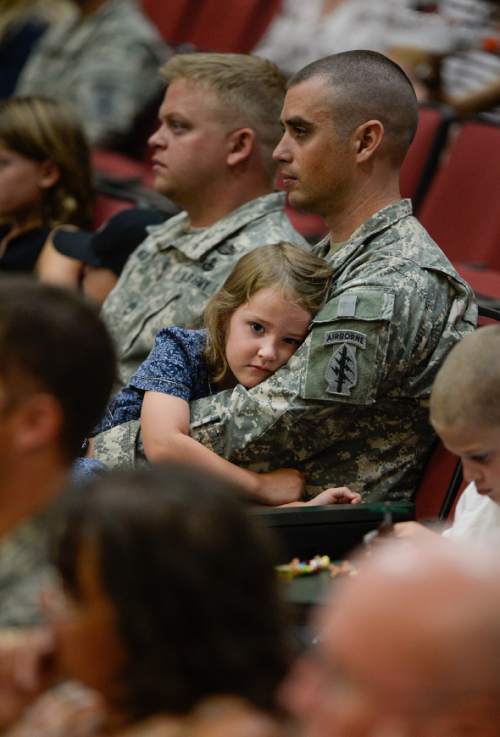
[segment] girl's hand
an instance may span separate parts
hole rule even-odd
[[[347,487],[332,487],[321,492],[310,500],[304,503],[307,506],[318,506],[334,504],[357,504],[361,502],[362,498],[360,494],[351,490]]]
[[[270,472],[258,474],[259,480],[259,489],[257,493],[258,500],[262,503],[275,506],[299,500],[303,492],[304,486],[304,477],[302,473],[295,469],[278,469]]]

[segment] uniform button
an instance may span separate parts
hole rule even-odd
[[[217,247],[217,251],[222,254],[225,255],[233,255],[235,251],[235,246],[231,243],[223,243]]]
[[[204,271],[209,271],[213,269],[215,265],[217,259],[213,258],[211,259],[207,259],[202,263],[202,267]]]

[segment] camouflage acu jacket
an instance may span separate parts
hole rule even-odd
[[[476,325],[477,311],[472,292],[417,220],[411,214],[411,202],[404,200],[384,208],[363,224],[340,249],[332,252],[327,239],[315,249],[332,264],[335,279],[328,302],[313,321],[309,337],[285,366],[261,384],[249,390],[240,387],[191,402],[192,436],[222,456],[242,466],[264,471],[280,467],[297,467],[305,472],[308,496],[329,486],[346,484],[361,492],[365,500],[409,499],[413,494],[434,437],[428,421],[428,399],[435,374],[450,348]]]
[[[158,73],[159,68],[171,53],[152,24],[142,12],[136,0],[108,0],[101,8],[83,18],[77,13],[57,24],[46,33],[31,55],[20,76],[16,90],[16,95],[41,94],[59,98],[71,103],[77,112],[92,143],[114,148],[119,147],[123,138],[129,134],[138,115],[158,98],[164,85]]]
[[[50,578],[48,542],[49,531],[53,521],[53,510],[49,509],[21,524],[6,536],[0,539],[0,628],[9,627],[31,626],[40,622],[42,618],[40,608],[40,592]]]
[[[274,193],[248,202],[209,228],[190,231],[187,213],[183,212],[160,225],[149,228],[150,236],[130,257],[117,284],[103,305],[102,315],[113,336],[118,352],[120,385],[125,384],[141,362],[145,359],[153,346],[155,336],[160,328],[172,326],[185,327],[197,327],[209,298],[220,287],[239,258],[257,246],[284,240],[306,246],[306,242],[292,226],[284,212],[284,194]]]

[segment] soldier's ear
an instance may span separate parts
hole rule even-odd
[[[249,158],[255,146],[256,136],[255,132],[250,128],[240,128],[228,134],[228,143],[227,164],[230,166],[236,166]]]
[[[370,120],[358,126],[354,133],[354,140],[356,161],[361,164],[366,162],[371,159],[382,143],[385,133],[383,124],[378,120]]]

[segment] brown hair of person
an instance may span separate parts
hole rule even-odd
[[[39,96],[13,97],[0,102],[0,145],[35,162],[51,161],[58,167],[59,177],[55,184],[46,191],[42,209],[43,225],[50,227],[62,224],[72,224],[81,227],[88,227],[92,220],[93,191],[90,149],[82,128],[76,115],[66,103]]]

